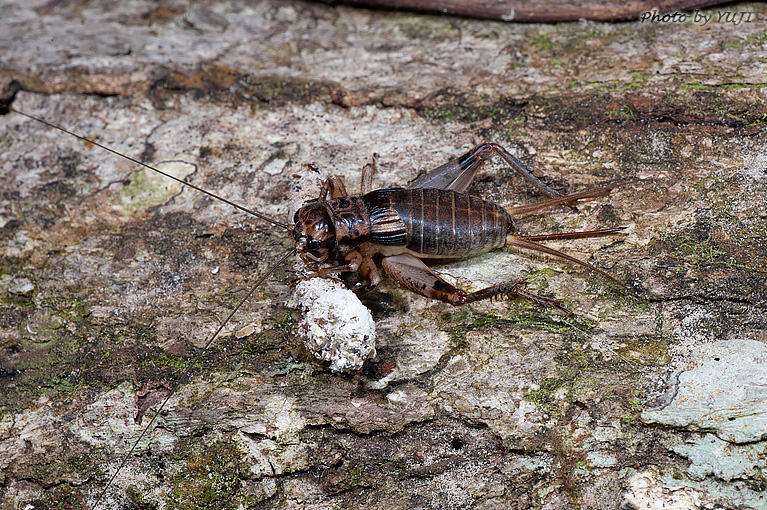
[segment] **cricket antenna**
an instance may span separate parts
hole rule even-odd
[[[238,303],[221,324],[215,332],[206,342],[203,347],[172,384],[169,392],[146,426],[141,432],[139,436],[133,443],[131,447],[123,456],[116,470],[112,474],[104,487],[99,494],[95,502],[92,506],[93,510],[97,510],[108,490],[113,483],[133,452],[155,422],[170,399],[179,387],[190,368],[196,366],[209,347],[241,307],[270,275],[291,256],[298,252],[296,249],[292,248],[279,257],[278,261],[266,270],[249,291]]]
[[[187,182],[146,163],[121,153],[97,142],[49,122],[43,119],[18,110],[10,106],[6,106],[7,110],[16,113],[41,123],[51,128],[61,131],[81,140],[94,145],[104,150],[171,179],[195,190],[225,203],[235,208],[275,225],[290,231],[291,229],[287,224],[280,222],[258,212],[247,208],[226,199],[197,186]]]
[[[110,488],[140,442],[146,435],[160,414],[182,383],[190,368],[196,366],[209,347],[244,304],[272,273],[290,257],[298,252],[295,248],[291,248],[279,257],[278,261],[267,269],[259,278],[249,291],[237,304],[186,368],[180,372],[176,380],[170,386],[170,390],[148,423],[143,429],[128,451],[124,454],[116,470],[112,473],[107,482],[97,497],[92,507],[95,510],[100,506]],[[251,209],[242,206],[174,176],[139,160],[121,153],[104,145],[42,119],[14,108],[7,104],[0,104],[0,113],[13,112],[70,135],[78,139],[96,146],[108,152],[173,180],[249,214],[272,224],[290,231],[290,226]]]

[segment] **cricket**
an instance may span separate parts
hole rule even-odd
[[[578,203],[607,196],[616,185],[583,191],[564,193],[551,188],[508,151],[496,143],[481,143],[461,156],[424,173],[408,184],[376,189],[373,185],[376,163],[365,165],[361,171],[359,193],[349,193],[342,179],[333,175],[322,182],[319,196],[304,203],[288,222],[279,221],[257,210],[238,204],[168,173],[144,161],[134,158],[39,117],[8,106],[8,111],[48,126],[181,184],[281,229],[293,245],[266,269],[205,343],[198,357],[214,342],[241,307],[277,268],[296,255],[306,264],[309,273],[305,278],[335,279],[341,273],[359,273],[369,288],[376,287],[382,280],[381,268],[388,277],[402,287],[421,296],[457,306],[498,298],[519,298],[568,315],[572,313],[556,298],[536,294],[525,289],[526,279],[512,279],[471,292],[447,282],[428,265],[425,261],[468,258],[494,250],[512,247],[553,256],[582,267],[620,287],[626,288],[618,279],[594,265],[542,244],[548,240],[577,239],[619,233],[624,227],[530,235],[519,234],[513,217]],[[467,193],[480,169],[493,157],[498,157],[522,179],[540,191],[547,199],[534,203],[505,208],[495,202]],[[98,509],[105,495],[176,389],[172,388],[132,446],[124,455],[94,504]]]

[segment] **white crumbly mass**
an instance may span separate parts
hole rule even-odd
[[[359,370],[366,359],[375,357],[375,324],[369,310],[364,306],[353,292],[345,288],[341,282],[322,278],[312,278],[298,283],[295,290],[296,303],[302,309],[302,319],[298,326],[298,330],[303,339],[304,345],[319,359],[330,362],[330,369],[335,372],[351,372]]]

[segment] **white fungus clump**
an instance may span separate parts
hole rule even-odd
[[[298,330],[305,346],[319,359],[330,362],[330,369],[334,372],[351,372],[359,370],[366,360],[375,356],[375,324],[369,310],[364,306],[353,292],[347,289],[338,281],[320,278],[312,278],[298,283],[295,290],[295,299],[303,314]]]

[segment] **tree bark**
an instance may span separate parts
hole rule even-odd
[[[288,221],[289,197],[300,175],[316,181],[311,163],[356,189],[361,169],[377,153],[376,187],[399,186],[486,140],[503,145],[555,190],[575,192],[620,183],[606,198],[517,218],[517,230],[530,235],[626,226],[620,235],[546,243],[614,275],[627,289],[567,262],[512,250],[432,266],[451,283],[469,290],[527,277],[527,290],[562,301],[574,318],[519,300],[476,303],[460,309],[415,296],[387,278],[377,289],[355,289],[376,320],[376,355],[357,375],[334,374],[307,351],[298,337],[299,311],[289,302],[299,266],[285,264],[247,301],[208,350],[201,349],[262,273],[294,244],[287,232],[11,111],[0,118],[0,349],[0,508],[90,508],[163,399],[169,402],[107,490],[101,508],[480,508],[652,508],[671,498],[680,504],[758,509],[763,485],[767,308],[765,97],[765,9],[761,4],[731,5],[726,19],[709,10],[709,22],[516,24],[275,0],[252,3],[127,3],[107,9],[101,2],[7,4],[0,22],[0,82],[10,107],[35,115],[279,220]],[[507,207],[545,199],[500,162],[491,162],[468,191]]]

